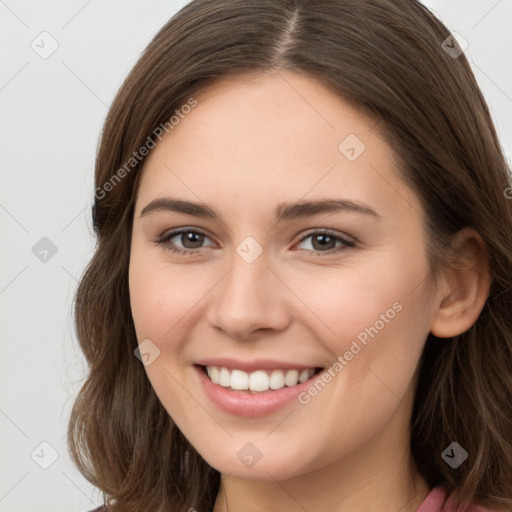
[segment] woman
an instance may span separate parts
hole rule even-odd
[[[82,279],[76,297],[77,336],[91,369],[70,416],[70,451],[82,473],[105,494],[105,510],[226,512],[270,510],[493,511],[512,510],[512,314],[512,207],[507,197],[511,179],[488,109],[464,55],[449,32],[420,2],[393,0],[285,0],[195,0],[174,16],[151,42],[120,89],[107,117],[97,158],[93,223],[99,239],[95,254]]]

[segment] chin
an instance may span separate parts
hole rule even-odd
[[[282,450],[282,445],[265,448],[260,442],[261,450],[249,441],[245,441],[234,445],[226,446],[222,453],[213,453],[208,449],[209,453],[199,452],[209,465],[221,473],[233,477],[248,480],[261,481],[286,480],[308,472],[314,468],[306,466],[304,454],[295,443],[289,442],[290,452]]]

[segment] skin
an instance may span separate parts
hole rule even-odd
[[[429,492],[425,482],[409,463],[409,425],[418,362],[429,331],[443,338],[464,332],[476,321],[488,294],[490,280],[485,265],[486,250],[480,236],[468,229],[458,235],[468,272],[444,274],[434,288],[426,259],[426,239],[419,197],[398,177],[396,156],[373,122],[317,81],[287,71],[221,80],[196,97],[198,104],[152,151],[145,161],[134,210],[129,278],[132,313],[139,342],[149,337],[161,353],[145,370],[160,400],[182,432],[207,462],[222,473],[222,483],[213,512],[248,512],[264,510],[415,511]],[[192,365],[204,357],[267,358],[327,368],[349,349],[356,336],[377,321],[396,302],[403,308],[306,406],[295,401],[275,413],[261,418],[241,418],[218,409],[202,391]],[[381,218],[348,211],[328,212],[276,222],[272,211],[283,202],[344,198],[371,206]],[[209,205],[221,220],[156,209],[141,216],[141,212],[152,200],[167,196]],[[165,245],[155,242],[169,232],[184,227],[206,233],[202,247],[192,253],[175,254],[170,246],[192,251],[178,235]],[[348,249],[338,242],[324,249],[305,236],[328,229],[357,244]],[[352,162],[337,147],[350,134],[355,134],[367,148]],[[248,235],[258,241],[263,253],[249,264],[235,250]],[[262,457],[253,467],[245,467],[236,454],[248,442],[254,443]]]

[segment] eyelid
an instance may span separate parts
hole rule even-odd
[[[349,244],[354,244],[358,242],[354,237],[347,235],[341,233],[335,230],[327,228],[311,228],[301,235],[300,241],[302,241],[310,236],[314,234],[321,234],[329,236],[343,241]]]
[[[193,227],[189,227],[185,226],[180,228],[172,229],[163,233],[159,238],[159,240],[165,239],[169,239],[181,234],[189,232],[192,232],[203,235],[209,239],[211,239],[208,233],[204,230],[200,228]]]
[[[307,239],[314,235],[324,235],[332,238],[342,244],[337,247],[323,251],[318,251],[306,249],[293,249],[296,250],[300,250],[317,255],[331,255],[346,250],[354,248],[358,242],[352,237],[342,236],[339,232],[326,228],[312,228],[306,233],[302,235],[299,241],[294,244],[295,246],[303,242]]]
[[[323,251],[305,249],[294,249],[317,255],[331,255],[341,251],[350,249],[356,246],[358,242],[354,237],[347,237],[334,230],[326,228],[310,228],[307,232],[302,234],[300,239],[293,245],[295,246],[303,242],[314,235],[322,235],[330,237],[334,239],[342,245]],[[204,246],[196,248],[183,248],[170,243],[171,239],[184,233],[192,232],[202,235],[215,245],[215,243],[205,230],[197,227],[186,227],[177,228],[163,234],[154,243],[165,246],[172,252],[187,255],[191,255],[213,245]]]
[[[211,246],[211,245],[195,248],[194,249],[178,247],[170,243],[171,239],[184,233],[193,232],[202,235],[209,240],[215,244],[211,237],[209,236],[207,232],[200,228],[192,227],[186,227],[177,228],[170,231],[166,232],[155,240],[156,245],[161,245],[165,247],[172,252],[182,254],[192,254],[196,253],[200,250]]]

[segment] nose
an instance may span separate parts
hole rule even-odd
[[[266,259],[262,256],[252,263],[248,263],[236,254],[233,258],[233,264],[231,269],[214,289],[206,315],[207,320],[211,326],[233,338],[243,340],[250,338],[255,333],[278,331],[284,330],[290,322],[289,308],[286,307],[286,289],[273,272],[268,268]]]

